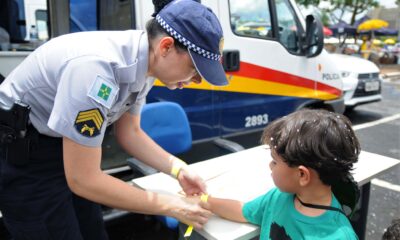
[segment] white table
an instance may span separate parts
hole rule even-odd
[[[270,174],[270,170],[268,165],[271,159],[270,154],[270,150],[263,146],[253,148],[215,158],[190,165],[190,167],[196,170],[206,181],[208,188],[208,192],[213,196],[247,201],[265,193],[270,189],[274,187]],[[363,194],[364,198],[361,208],[364,209],[368,207],[369,189],[371,179],[387,171],[400,163],[399,160],[394,159],[375,154],[362,151],[358,163],[355,164],[354,177],[360,186],[368,185],[367,195]],[[227,239],[250,239],[259,235],[259,227],[249,224],[237,223],[213,216],[205,226],[199,233],[205,238],[222,240]],[[181,188],[176,180],[165,174],[161,173],[156,174],[132,180],[134,184],[148,190],[171,194],[181,194]],[[362,221],[363,228],[360,230],[365,232],[365,224],[367,211],[366,209]]]

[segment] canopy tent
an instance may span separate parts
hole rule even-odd
[[[377,30],[379,29],[388,27],[389,23],[380,19],[370,19],[360,24],[357,28],[357,29],[359,32],[364,31],[372,31]]]
[[[397,36],[399,33],[399,31],[395,29],[386,27],[390,24],[385,21],[378,19],[371,19],[367,16],[365,16],[355,22],[353,26],[357,28],[359,34],[364,35],[368,35],[372,33],[375,36]]]
[[[390,45],[394,45],[396,42],[394,39],[390,38],[389,38],[385,40],[384,43]]]
[[[361,35],[370,35],[372,32],[373,31],[375,36],[397,36],[399,32],[399,30],[391,28],[383,27],[384,28],[376,29],[377,30],[361,31],[358,33]]]
[[[357,28],[341,20],[339,22],[331,26],[330,27],[333,33],[333,35],[345,35],[343,34],[351,35],[355,35]]]
[[[382,43],[382,41],[378,39],[373,39],[372,42],[374,45],[381,45]]]
[[[359,25],[366,21],[371,19],[369,16],[365,15],[363,17],[355,21],[353,25],[355,28],[358,28]]]
[[[324,36],[332,36],[333,34],[332,30],[324,26],[323,28],[323,32]]]
[[[395,29],[387,28],[380,28],[382,29],[375,30],[375,35],[384,36],[389,35],[393,36],[397,36],[399,31]]]

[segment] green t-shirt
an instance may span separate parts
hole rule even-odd
[[[243,208],[243,216],[251,223],[261,226],[261,234],[260,239],[263,240],[269,239],[274,240],[298,240],[305,239],[309,240],[318,239],[341,240],[354,240],[358,239],[347,217],[341,213],[337,211],[328,210],[320,216],[314,217],[305,216],[296,210],[294,204],[294,194],[281,192],[278,188],[274,188],[266,194],[246,203]],[[340,208],[340,204],[332,193],[332,207]]]

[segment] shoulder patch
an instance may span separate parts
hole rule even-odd
[[[113,104],[119,90],[119,87],[115,85],[115,84],[101,76],[97,76],[96,80],[93,83],[89,91],[88,96],[97,102],[101,104],[107,108],[110,109],[112,105]]]
[[[78,113],[74,124],[77,131],[82,135],[89,137],[94,137],[100,134],[102,125],[104,121],[104,118],[101,112],[98,108],[94,108],[96,109],[92,109],[85,111],[81,111]]]

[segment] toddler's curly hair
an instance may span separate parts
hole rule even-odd
[[[343,115],[322,110],[303,109],[295,112],[289,115],[274,121],[268,125],[264,131],[261,142],[270,146],[271,150],[281,157],[291,167],[302,165],[314,169],[323,183],[331,186],[338,181],[346,180],[349,173],[352,169],[354,163],[358,161],[358,157],[361,151],[359,142],[351,126],[351,122]]]

